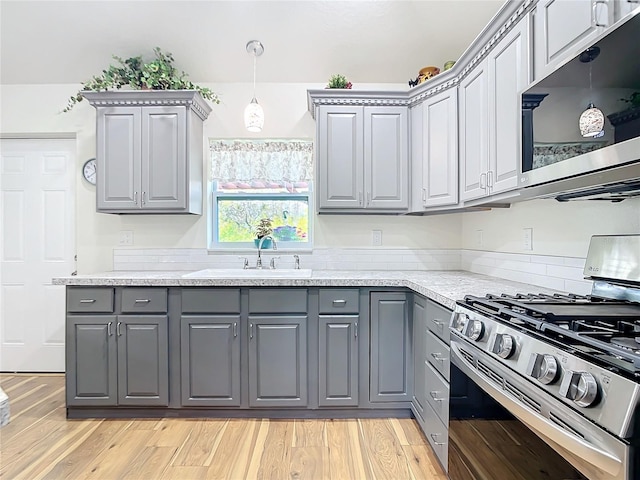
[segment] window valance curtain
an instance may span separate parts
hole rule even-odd
[[[210,144],[211,160],[210,179],[226,182],[272,181],[301,182],[312,180],[313,176],[313,145],[312,141],[296,140],[211,140]]]

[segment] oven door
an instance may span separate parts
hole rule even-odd
[[[592,480],[629,480],[636,478],[631,470],[631,450],[628,444],[604,431],[518,374],[511,371],[489,355],[453,333],[451,337],[451,354],[452,370],[469,380],[510,414],[510,419],[496,419],[500,416],[479,414],[480,418],[475,418],[455,405],[454,380],[452,376],[452,398],[450,408],[449,443],[449,475],[452,480],[511,478],[541,479],[546,478],[579,479],[587,477]],[[499,473],[491,465],[507,470]]]

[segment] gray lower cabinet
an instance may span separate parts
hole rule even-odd
[[[427,329],[426,322],[427,302],[425,298],[414,294],[412,314],[413,326],[413,362],[414,374],[413,379],[414,383],[413,386],[412,409],[419,423],[424,426],[424,406],[427,402],[427,397],[425,371],[427,358],[426,345],[426,339]]]
[[[358,406],[358,315],[319,315],[319,406]]]
[[[371,292],[370,299],[370,399],[371,403],[380,402],[410,402],[412,398],[412,382],[413,378],[410,333],[411,335],[408,294],[400,292]]]
[[[168,320],[166,315],[125,316],[107,315],[74,315],[67,318],[67,366],[66,371],[67,393],[67,405],[72,406],[110,406],[121,405],[168,406]]]
[[[249,406],[254,407],[306,407],[308,395],[307,386],[307,315],[266,315],[264,316],[249,316]]]
[[[240,320],[240,315],[193,316],[183,315],[181,319],[181,404],[187,406],[240,406],[240,337],[238,336]]]

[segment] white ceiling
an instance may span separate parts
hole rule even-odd
[[[186,71],[193,82],[252,82],[252,57],[246,52],[245,45],[250,39],[259,39],[266,51],[258,60],[258,82],[324,83],[333,73],[343,73],[354,83],[405,83],[424,66],[435,65],[441,68],[445,61],[458,58],[503,4],[505,0],[442,0],[274,1],[270,0],[202,1],[117,1],[15,1],[1,0],[0,5],[0,84],[77,84],[86,81],[112,62],[112,53],[125,58],[141,54],[149,56],[156,45],[173,54],[178,68]]]

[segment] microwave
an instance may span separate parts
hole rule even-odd
[[[529,87],[522,95],[522,157],[519,175],[520,198],[554,198],[559,201],[582,199],[620,201],[640,194],[640,8],[636,13],[607,32],[579,54],[552,73]],[[580,117],[592,103],[604,116],[604,128],[585,137],[579,126]]]

